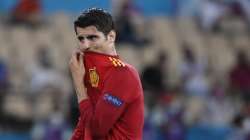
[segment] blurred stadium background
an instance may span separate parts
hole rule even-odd
[[[73,28],[73,21],[82,10],[91,7],[99,7],[104,8],[111,12],[115,18],[118,32],[117,49],[122,59],[134,65],[140,73],[145,93],[145,117],[144,140],[250,140],[250,43],[249,39],[250,31],[250,0],[245,0],[0,0],[0,140],[68,140],[76,124],[78,113],[78,108],[68,68],[69,57],[73,49],[78,45]]]

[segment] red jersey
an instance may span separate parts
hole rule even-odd
[[[80,113],[79,121],[71,139],[72,140],[142,140],[143,131],[144,115],[144,103],[143,92],[139,76],[136,70],[131,66],[121,61],[118,56],[114,56],[108,55],[92,52],[84,52],[84,58],[86,73],[84,79],[84,83],[87,88],[88,99],[81,101],[79,105]]]

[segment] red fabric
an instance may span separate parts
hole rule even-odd
[[[87,88],[87,92],[89,99],[82,101],[79,106],[80,110],[80,119],[71,140],[138,140],[142,140],[142,132],[144,120],[144,109],[143,92],[139,77],[137,71],[128,64],[118,66],[118,65],[115,66],[110,59],[111,58],[119,61],[118,56],[112,56],[96,53],[90,52],[86,52],[84,60],[85,60],[86,75],[85,78],[85,84]],[[89,69],[95,69],[99,77],[98,87],[92,87],[90,80],[90,76]],[[111,101],[106,99],[104,95],[110,95],[122,103],[118,105]]]
[[[246,90],[250,89],[250,68],[248,67],[241,67],[239,66],[237,67],[231,71],[230,76],[231,83],[234,87],[239,89]]]
[[[15,14],[20,15],[27,15],[33,13],[37,13],[41,11],[41,5],[39,0],[20,0],[20,1],[17,5],[14,11]]]

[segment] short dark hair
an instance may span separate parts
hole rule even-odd
[[[77,18],[77,19],[74,23],[74,29],[77,34],[76,27],[79,27],[84,28],[88,26],[94,26],[96,27],[98,31],[103,32],[106,36],[111,30],[115,30],[114,23],[114,22],[110,13],[109,14],[106,10],[99,8],[90,8],[86,10]]]

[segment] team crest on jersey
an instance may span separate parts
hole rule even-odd
[[[99,76],[96,70],[96,68],[92,68],[94,69],[89,69],[90,82],[92,87],[98,87],[99,81]]]
[[[107,93],[105,95],[104,93],[103,99],[109,103],[117,107],[120,107],[123,103],[123,101],[119,99],[119,98],[114,96]]]

